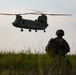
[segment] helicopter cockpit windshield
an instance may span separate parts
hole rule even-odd
[[[18,15],[16,15],[16,19],[19,20],[23,19],[22,18],[22,16]]]
[[[16,18],[14,22],[13,23],[14,26],[16,26],[20,24],[21,24],[22,20],[22,16],[18,15],[16,15]]]

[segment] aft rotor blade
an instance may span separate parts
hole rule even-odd
[[[45,15],[56,16],[71,16],[73,14],[43,14]],[[19,15],[26,15],[30,14],[35,15],[40,15],[44,13],[24,13]]]
[[[46,14],[44,15],[56,16],[71,16],[73,14]]]

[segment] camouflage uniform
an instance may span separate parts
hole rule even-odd
[[[64,31],[62,30],[58,30],[56,33],[57,37],[55,38],[50,39],[50,42],[49,40],[48,44],[45,49],[47,53],[53,55],[54,56],[58,55],[62,56],[66,56],[64,55],[67,54],[70,50],[70,48],[67,42],[65,42],[67,41],[62,38],[63,34],[64,36]]]

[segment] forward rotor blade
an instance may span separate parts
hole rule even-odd
[[[19,15],[27,15],[31,14],[36,15],[41,15],[38,13],[23,13]]]
[[[4,13],[0,13],[0,15],[15,15],[17,14],[12,14]]]
[[[12,14],[4,13],[0,13],[0,15],[24,15],[33,14],[35,13],[26,13],[16,14]]]

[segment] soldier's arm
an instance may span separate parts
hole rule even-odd
[[[51,39],[50,40],[46,46],[45,49],[45,51],[50,51],[51,49],[51,44],[53,40],[53,38]]]
[[[67,52],[70,52],[70,47],[66,40],[63,41],[65,41],[64,45],[66,48]]]

